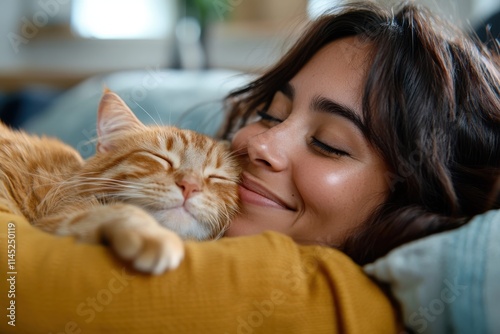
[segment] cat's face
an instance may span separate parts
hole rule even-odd
[[[101,184],[106,184],[104,198],[138,205],[156,218],[159,223],[188,239],[204,240],[219,236],[225,229],[238,208],[238,185],[240,168],[235,157],[231,155],[228,145],[192,131],[160,126],[143,126],[115,93],[106,92],[103,97],[99,110],[98,131],[99,137],[98,152],[94,158],[90,160],[86,169],[99,171],[94,178],[102,178]]]

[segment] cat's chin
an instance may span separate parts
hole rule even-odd
[[[152,212],[152,214],[161,225],[169,229],[176,231],[182,238],[186,239],[203,240],[209,238],[212,233],[208,226],[199,221],[183,207],[180,207]]]

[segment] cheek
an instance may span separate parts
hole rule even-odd
[[[343,168],[333,169],[329,166],[323,168],[320,166],[314,166],[314,168],[310,168],[301,172],[297,180],[298,186],[302,189],[301,194],[305,206],[313,211],[321,219],[328,219],[346,217],[354,217],[361,213],[367,205],[367,202],[373,199],[375,193],[377,193],[378,185],[373,184],[373,179],[379,176],[348,166],[351,168]]]
[[[320,166],[313,166],[312,164],[307,167],[314,167],[301,171],[296,178],[296,182],[298,189],[306,207],[313,209],[317,213],[322,215],[327,214],[339,206],[343,198],[345,199],[345,193],[347,181],[346,179],[347,175],[337,172],[332,172],[331,168],[317,168]]]

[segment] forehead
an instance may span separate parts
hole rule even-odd
[[[321,48],[297,74],[291,81],[292,85],[298,90],[302,90],[309,95],[319,95],[334,100],[359,111],[361,110],[361,101],[366,79],[366,75],[372,62],[371,52],[373,48],[371,44],[362,41],[356,37],[346,37],[334,41]]]
[[[357,69],[361,68],[365,71],[370,63],[371,56],[370,58],[371,51],[373,47],[369,42],[363,41],[359,38],[355,36],[348,37],[342,38],[328,44],[323,48],[325,52],[332,52],[336,53],[340,61],[343,61],[349,65],[353,69]]]

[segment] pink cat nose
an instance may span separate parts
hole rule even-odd
[[[181,188],[184,198],[187,199],[192,196],[194,192],[199,192],[201,187],[200,187],[199,183],[193,180],[187,179],[183,179],[175,183],[180,188]]]

